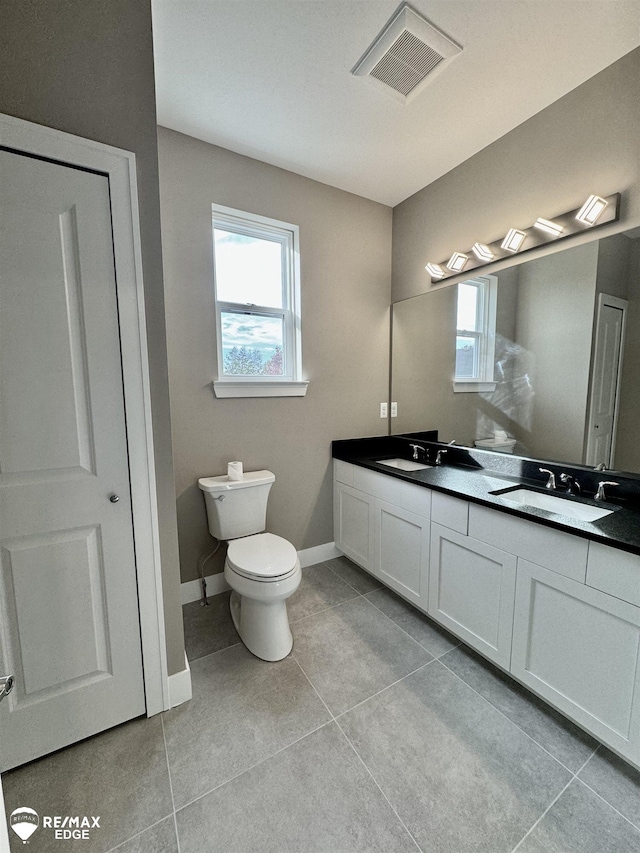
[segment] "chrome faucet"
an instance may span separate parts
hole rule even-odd
[[[437,452],[435,461],[435,465],[441,465],[442,463],[442,455],[447,453],[447,449],[439,449]]]
[[[605,491],[605,487],[610,486],[618,486],[619,483],[611,481],[600,481],[598,485],[597,491],[594,497],[594,500],[599,501],[606,501]]]
[[[560,476],[560,480],[566,487],[566,493],[569,495],[577,495],[581,494],[581,487],[578,481],[573,477],[563,472]]]
[[[424,454],[426,459],[428,459],[428,453],[426,449],[422,446],[417,444],[411,444],[409,445],[413,450],[413,460],[419,460],[419,454],[421,450]]]
[[[556,481],[554,473],[548,469],[543,468],[539,468],[539,472],[548,474],[549,476],[547,483],[545,484],[545,488],[551,490],[556,490]]]

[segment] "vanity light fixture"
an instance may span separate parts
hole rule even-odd
[[[472,250],[473,252],[480,261],[487,262],[491,261],[495,256],[493,252],[489,248],[487,245],[477,242],[473,245]]]
[[[563,232],[564,227],[555,222],[539,217],[534,224],[535,227],[550,234],[555,237],[559,236]]]
[[[587,225],[591,226],[595,224],[607,206],[607,200],[595,195],[591,195],[584,204],[576,216],[577,220]]]
[[[432,263],[428,263],[425,268],[433,280],[437,280],[445,276],[445,272],[440,265]]]
[[[504,239],[501,245],[502,248],[510,252],[515,253],[520,249],[526,237],[526,232],[511,228]]]
[[[454,252],[447,264],[446,263],[447,268],[453,272],[461,272],[464,268],[468,260],[468,255],[458,252]]]
[[[605,197],[591,195],[582,206],[556,215],[551,219],[539,217],[533,224],[525,229],[511,228],[505,237],[489,243],[476,242],[467,252],[454,252],[449,260],[438,263],[428,263],[425,267],[433,282],[440,282],[460,275],[463,271],[467,274],[490,264],[508,260],[508,264],[518,263],[512,257],[518,253],[523,253],[540,248],[550,243],[584,233],[586,227],[598,227],[619,221],[621,197],[619,192]]]

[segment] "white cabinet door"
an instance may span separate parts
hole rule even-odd
[[[640,762],[640,698],[638,677],[640,669],[640,609],[589,587],[519,559],[511,672],[521,681],[598,737],[636,763]]]
[[[429,547],[429,519],[388,502],[375,500],[375,574],[382,582],[422,608],[426,610],[428,598]]]
[[[436,524],[431,524],[431,558],[428,613],[488,658],[508,669],[510,661],[515,585],[516,558],[491,546]]]
[[[375,499],[371,496],[336,480],[334,487],[334,535],[336,547],[357,564],[370,571],[374,571],[374,507]]]

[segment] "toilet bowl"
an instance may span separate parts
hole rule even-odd
[[[276,661],[288,656],[294,643],[288,620],[286,601],[299,587],[301,579],[301,568],[295,548],[286,540],[269,532],[246,537],[230,542],[224,569],[225,578],[232,590],[230,605],[232,620],[245,646],[256,656],[267,661]]]
[[[287,656],[292,649],[293,639],[288,621],[286,601],[297,589],[301,580],[300,562],[294,546],[284,538],[264,532],[268,494],[276,477],[269,470],[244,473],[242,480],[230,480],[228,476],[201,478],[197,483],[204,493],[210,531],[217,539],[229,541],[223,575],[231,588],[230,609],[233,622],[245,646],[256,656],[266,661],[277,661]]]

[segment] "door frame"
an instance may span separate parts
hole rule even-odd
[[[102,173],[108,177],[111,201],[116,292],[120,328],[127,445],[128,451],[135,555],[146,709],[147,717],[168,709],[170,705],[155,476],[151,405],[135,153],[5,115],[0,113],[0,145],[18,152]]]
[[[585,464],[590,465],[597,465],[596,461],[590,461],[590,457],[593,452],[593,442],[592,423],[594,415],[594,385],[596,373],[596,365],[595,360],[598,354],[598,338],[602,315],[602,310],[605,305],[621,310],[622,316],[616,379],[615,398],[608,463],[607,467],[612,469],[614,462],[617,429],[618,425],[620,397],[628,305],[628,300],[600,292],[598,296],[596,318],[593,335],[593,361],[589,383],[589,397],[586,427],[587,431],[585,450]]]

